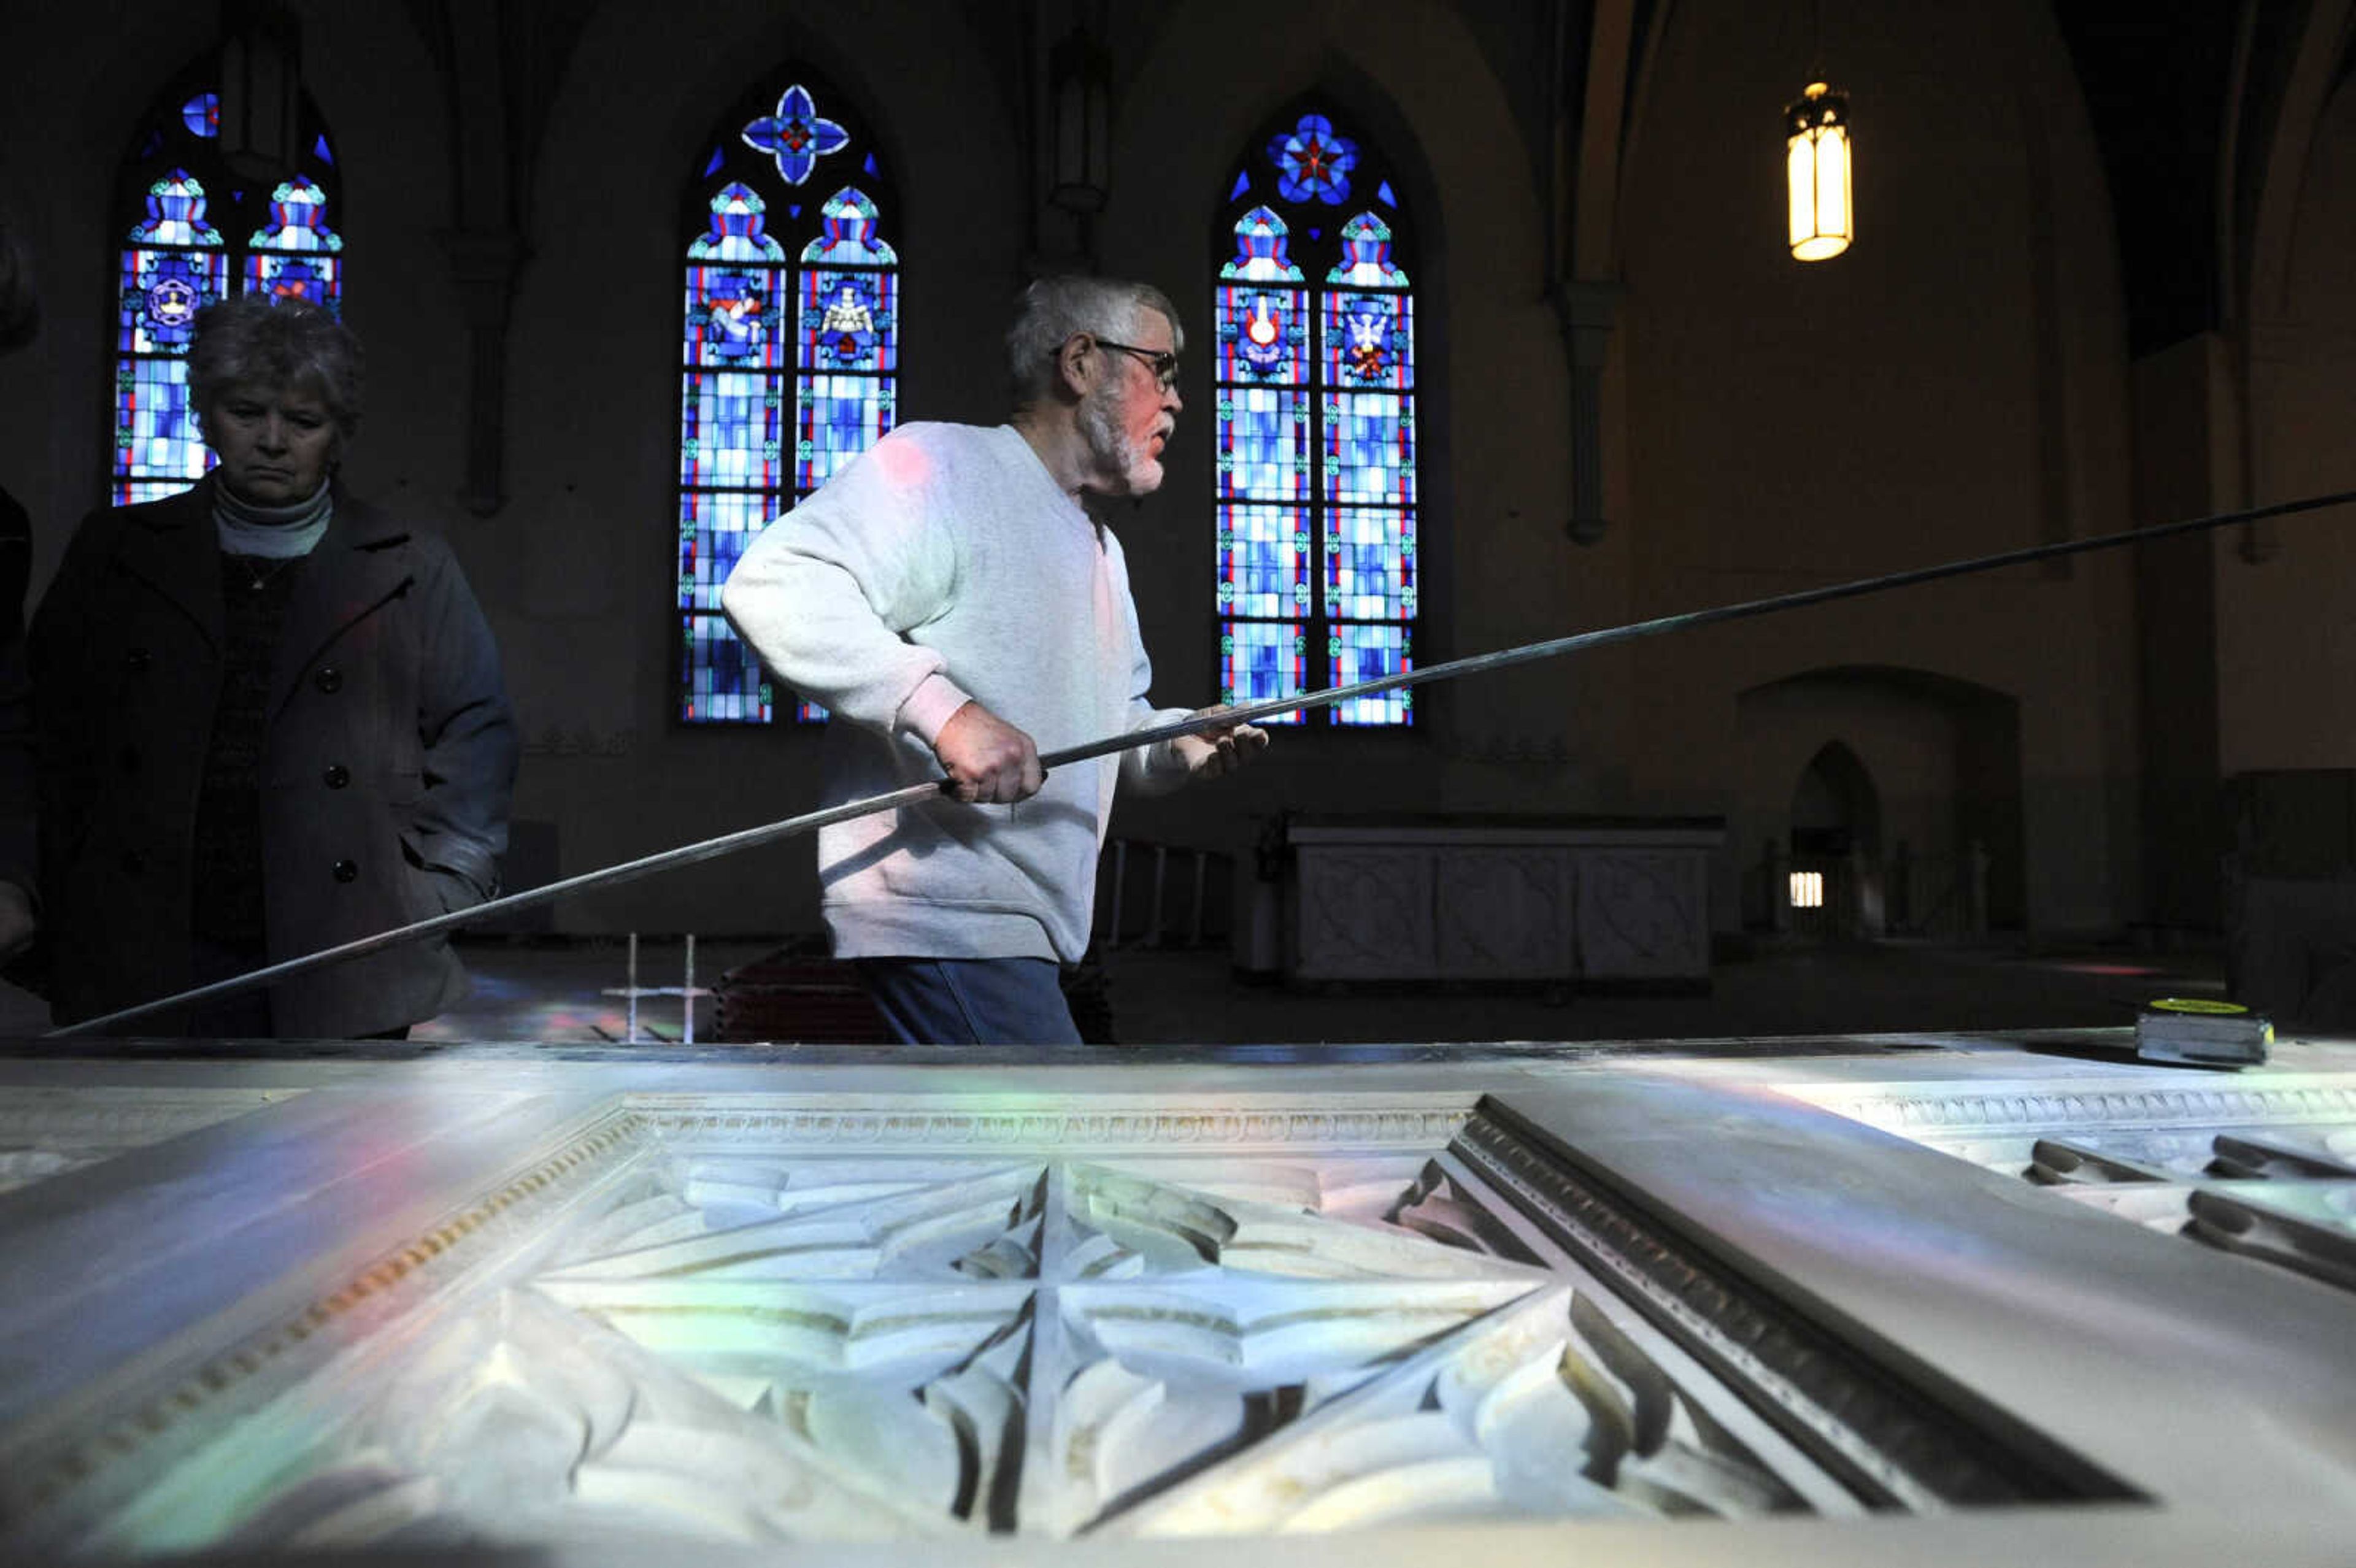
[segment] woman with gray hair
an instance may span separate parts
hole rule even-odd
[[[330,314],[310,304],[249,294],[200,315],[189,355],[190,400],[219,465],[187,494],[85,518],[35,617],[31,636],[39,787],[39,915],[50,942],[50,1000],[58,1022],[73,1022],[478,901],[495,892],[519,746],[489,628],[446,545],[345,492],[335,473],[361,418],[362,364],[358,342]],[[412,944],[195,1008],[177,1032],[223,1036],[354,1037],[402,1032],[465,995],[465,975],[445,944]]]

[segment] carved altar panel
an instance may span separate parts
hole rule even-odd
[[[1447,1102],[1168,1109],[932,1103],[885,1113],[796,1103],[790,1096],[627,1095],[359,1274],[71,1424],[0,1435],[0,1499],[38,1548],[113,1552],[439,1545],[1257,1535],[1440,1520],[1737,1519],[1939,1507],[1944,1488],[1983,1497],[1990,1472],[1912,1407],[1903,1386],[1854,1371],[1807,1325],[1743,1290],[1499,1125]]]
[[[1558,853],[1497,848],[1468,850],[1437,859],[1436,970],[1442,978],[1562,979],[1575,972],[1570,858]]]
[[[1708,860],[1723,834],[1714,827],[1609,827],[1568,826],[1440,827],[1367,823],[1292,824],[1286,838],[1293,851],[1291,976],[1310,980],[1707,981],[1709,952]]]
[[[1430,976],[1434,969],[1433,866],[1429,854],[1332,850],[1303,853],[1300,858],[1296,923],[1298,952],[1294,973],[1304,979],[1398,979]]]
[[[1707,904],[1707,862],[1702,857],[1686,852],[1627,849],[1592,851],[1580,858],[1577,882],[1577,922],[1581,973],[1652,980],[1707,975],[1709,929]]]

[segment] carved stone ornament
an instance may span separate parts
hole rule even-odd
[[[2015,1494],[1970,1434],[1922,1422],[1906,1391],[1711,1268],[1502,1124],[1440,1098],[1167,1112],[1142,1105],[821,1109],[781,1096],[626,1095],[436,1221],[254,1328],[78,1399],[79,1416],[0,1433],[0,1503],[17,1545],[81,1552],[935,1539],[991,1534],[1099,1538],[1290,1533],[1416,1521],[1850,1515]]]

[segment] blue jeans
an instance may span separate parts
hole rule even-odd
[[[1056,963],[1038,958],[932,959],[894,957],[856,959],[856,971],[897,1042],[907,1044],[1078,1044],[1082,1041],[1060,987]]]

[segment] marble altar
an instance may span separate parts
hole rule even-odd
[[[798,1561],[890,1562],[1182,1562],[1244,1543],[1294,1562],[1559,1561],[1583,1549],[1661,1563],[2346,1562],[2356,1523],[2356,1046],[2288,1040],[2272,1066],[2233,1074],[2133,1064],[2121,1030],[2055,1040],[1910,1037],[1612,1048],[1212,1048],[1167,1053],[359,1047],[46,1044],[0,1065],[0,1520],[12,1555],[106,1560],[201,1550],[260,1561],[364,1546],[418,1561],[735,1560],[795,1541]]]
[[[1720,818],[1462,818],[1444,823],[1379,817],[1307,817],[1287,821],[1282,840],[1288,851],[1286,977],[1297,981],[1537,981],[1707,985],[1710,949],[1709,867],[1725,832]]]

